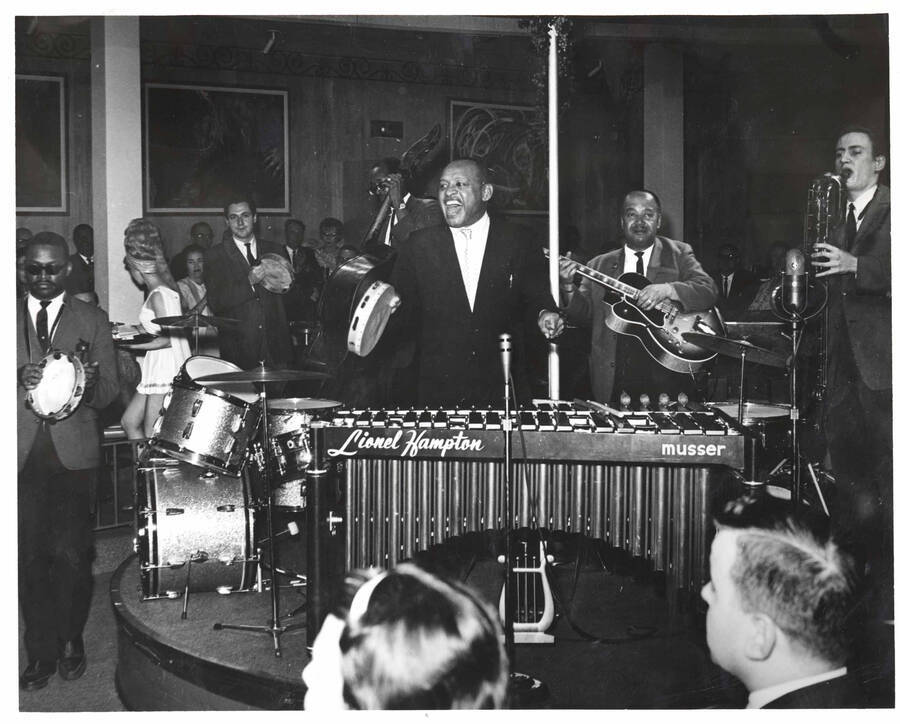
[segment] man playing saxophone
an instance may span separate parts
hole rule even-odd
[[[815,244],[812,264],[818,269],[817,277],[827,279],[829,295],[827,311],[827,358],[825,404],[825,433],[831,468],[838,480],[836,521],[850,531],[859,533],[858,547],[875,566],[890,571],[892,494],[891,379],[891,323],[890,208],[889,187],[877,183],[887,161],[886,153],[875,135],[865,127],[847,127],[838,138],[835,155],[835,172],[845,177],[847,195],[846,222],[834,229],[826,243]]]

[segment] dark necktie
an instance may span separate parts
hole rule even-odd
[[[848,209],[847,217],[845,227],[845,249],[850,249],[856,236],[857,228],[857,221],[855,213],[855,207],[853,203],[850,203]]]
[[[41,309],[37,312],[36,319],[36,329],[39,341],[44,353],[48,351],[50,344],[47,307],[51,301],[40,301]]]
[[[642,257],[644,252],[642,251],[636,251],[635,254],[637,258],[636,265],[636,273],[643,276],[644,274],[644,265]]]
[[[246,251],[247,260],[250,266],[257,266],[257,261],[252,252],[251,243],[244,243]]]

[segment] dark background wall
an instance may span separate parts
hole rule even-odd
[[[572,29],[568,105],[560,120],[561,223],[575,225],[589,250],[599,251],[615,243],[617,201],[627,189],[654,182],[643,178],[643,49],[647,43],[664,43],[684,53],[685,236],[710,261],[720,241],[733,240],[743,247],[746,266],[761,259],[771,241],[796,239],[801,233],[806,186],[815,175],[831,168],[835,130],[852,119],[888,133],[888,32],[886,16],[833,16],[816,18],[578,18]],[[291,215],[304,219],[312,235],[322,217],[333,215],[364,227],[369,214],[365,175],[369,163],[385,155],[396,155],[438,122],[447,133],[449,99],[478,100],[526,105],[541,102],[531,78],[541,63],[526,33],[454,32],[378,28],[349,24],[226,17],[148,17],[141,20],[141,66],[144,81],[287,89],[290,93]],[[30,35],[26,17],[16,23],[16,72],[65,74],[68,84],[70,213],[61,215],[19,215],[17,225],[58,231],[69,238],[76,223],[91,222],[90,143],[90,31],[86,19],[43,17]],[[206,219],[218,234],[224,225],[220,216],[155,215],[172,253],[183,246],[191,223]],[[402,121],[402,139],[373,138],[370,134],[370,120]],[[261,235],[280,241],[284,217],[263,217]],[[268,56],[261,52],[270,28],[278,31],[278,43]],[[437,151],[436,165],[446,160],[446,149]]]

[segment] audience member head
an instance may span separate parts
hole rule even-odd
[[[33,237],[32,231],[26,227],[18,227],[16,230],[16,243],[17,255],[20,249],[24,254],[24,249],[28,240]]]
[[[27,241],[23,262],[24,282],[25,289],[38,300],[48,300],[53,299],[63,293],[65,280],[70,270],[68,246],[61,235],[49,231],[41,231]]]
[[[662,222],[662,214],[661,203],[657,195],[652,191],[641,189],[627,192],[622,200],[620,222],[626,244],[631,249],[638,251],[646,250],[654,243]]]
[[[303,245],[305,234],[305,225],[303,221],[291,218],[285,221],[284,227],[285,243],[293,249],[296,249]]]
[[[187,277],[197,284],[204,284],[205,249],[199,245],[195,244],[189,244],[183,251],[187,273]]]
[[[335,248],[343,242],[343,225],[341,221],[332,217],[327,217],[320,222],[319,229],[319,233],[323,246]]]
[[[854,199],[878,183],[879,176],[886,166],[887,159],[883,144],[870,129],[863,126],[855,125],[845,127],[839,134],[835,150],[835,173],[850,172],[846,180],[846,186],[849,198]]]
[[[493,195],[493,185],[489,183],[487,169],[481,162],[471,158],[454,160],[444,168],[440,177],[438,189],[438,198],[446,221],[449,226],[455,228],[469,227],[483,216],[487,209],[487,203]]]
[[[353,572],[345,581],[344,590],[332,613],[326,619],[314,643],[312,660],[302,674],[308,689],[304,703],[306,710],[371,709],[495,709],[504,706],[508,679],[508,665],[498,615],[465,586],[438,578],[412,564],[401,564],[391,571],[370,570]]]
[[[716,519],[717,531],[710,554],[710,580],[701,592],[709,607],[706,620],[707,641],[713,661],[737,677],[752,691],[842,667],[849,655],[855,621],[856,579],[854,564],[831,537],[827,519],[808,511],[794,513],[789,502],[765,494],[742,497],[728,503]]]
[[[719,247],[717,256],[719,273],[723,275],[728,275],[733,273],[740,267],[741,255],[739,250],[735,244],[727,243]]]
[[[94,253],[94,235],[92,227],[87,224],[80,224],[73,228],[73,242],[77,253],[89,259],[93,257]]]
[[[158,279],[164,284],[177,292],[177,287],[164,256],[163,243],[159,229],[151,222],[144,218],[138,218],[131,221],[125,231],[124,242],[126,255],[125,262],[135,282],[140,286],[152,287],[156,285],[154,279]]]
[[[360,253],[358,249],[351,245],[344,245],[338,250],[337,257],[337,263],[341,263],[355,257]]]
[[[205,222],[197,222],[190,228],[190,244],[198,246],[202,249],[207,249],[212,246],[214,233],[210,225]]]
[[[225,205],[224,210],[226,223],[227,223],[233,239],[239,242],[249,242],[254,236],[254,230],[257,219],[257,211],[255,203],[249,197],[236,197]]]

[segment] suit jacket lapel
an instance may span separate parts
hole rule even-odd
[[[500,290],[506,287],[513,272],[508,259],[506,238],[499,228],[500,224],[492,218],[480,271],[476,293],[473,314],[480,311],[480,307],[487,303],[493,303],[495,299],[489,299],[491,288]]]
[[[883,190],[883,187],[879,186],[874,197],[866,210],[861,223],[860,223],[850,251],[851,253],[855,253],[862,242],[866,240],[870,234],[871,230],[878,227],[881,223],[885,214],[889,213],[890,208],[889,199],[884,198],[885,194]]]
[[[232,238],[226,242],[222,242],[226,245],[224,250],[227,255],[232,258],[232,261],[241,265],[245,271],[249,272],[250,268],[245,256],[239,251],[234,240]],[[257,253],[260,254],[259,241],[257,238]]]

